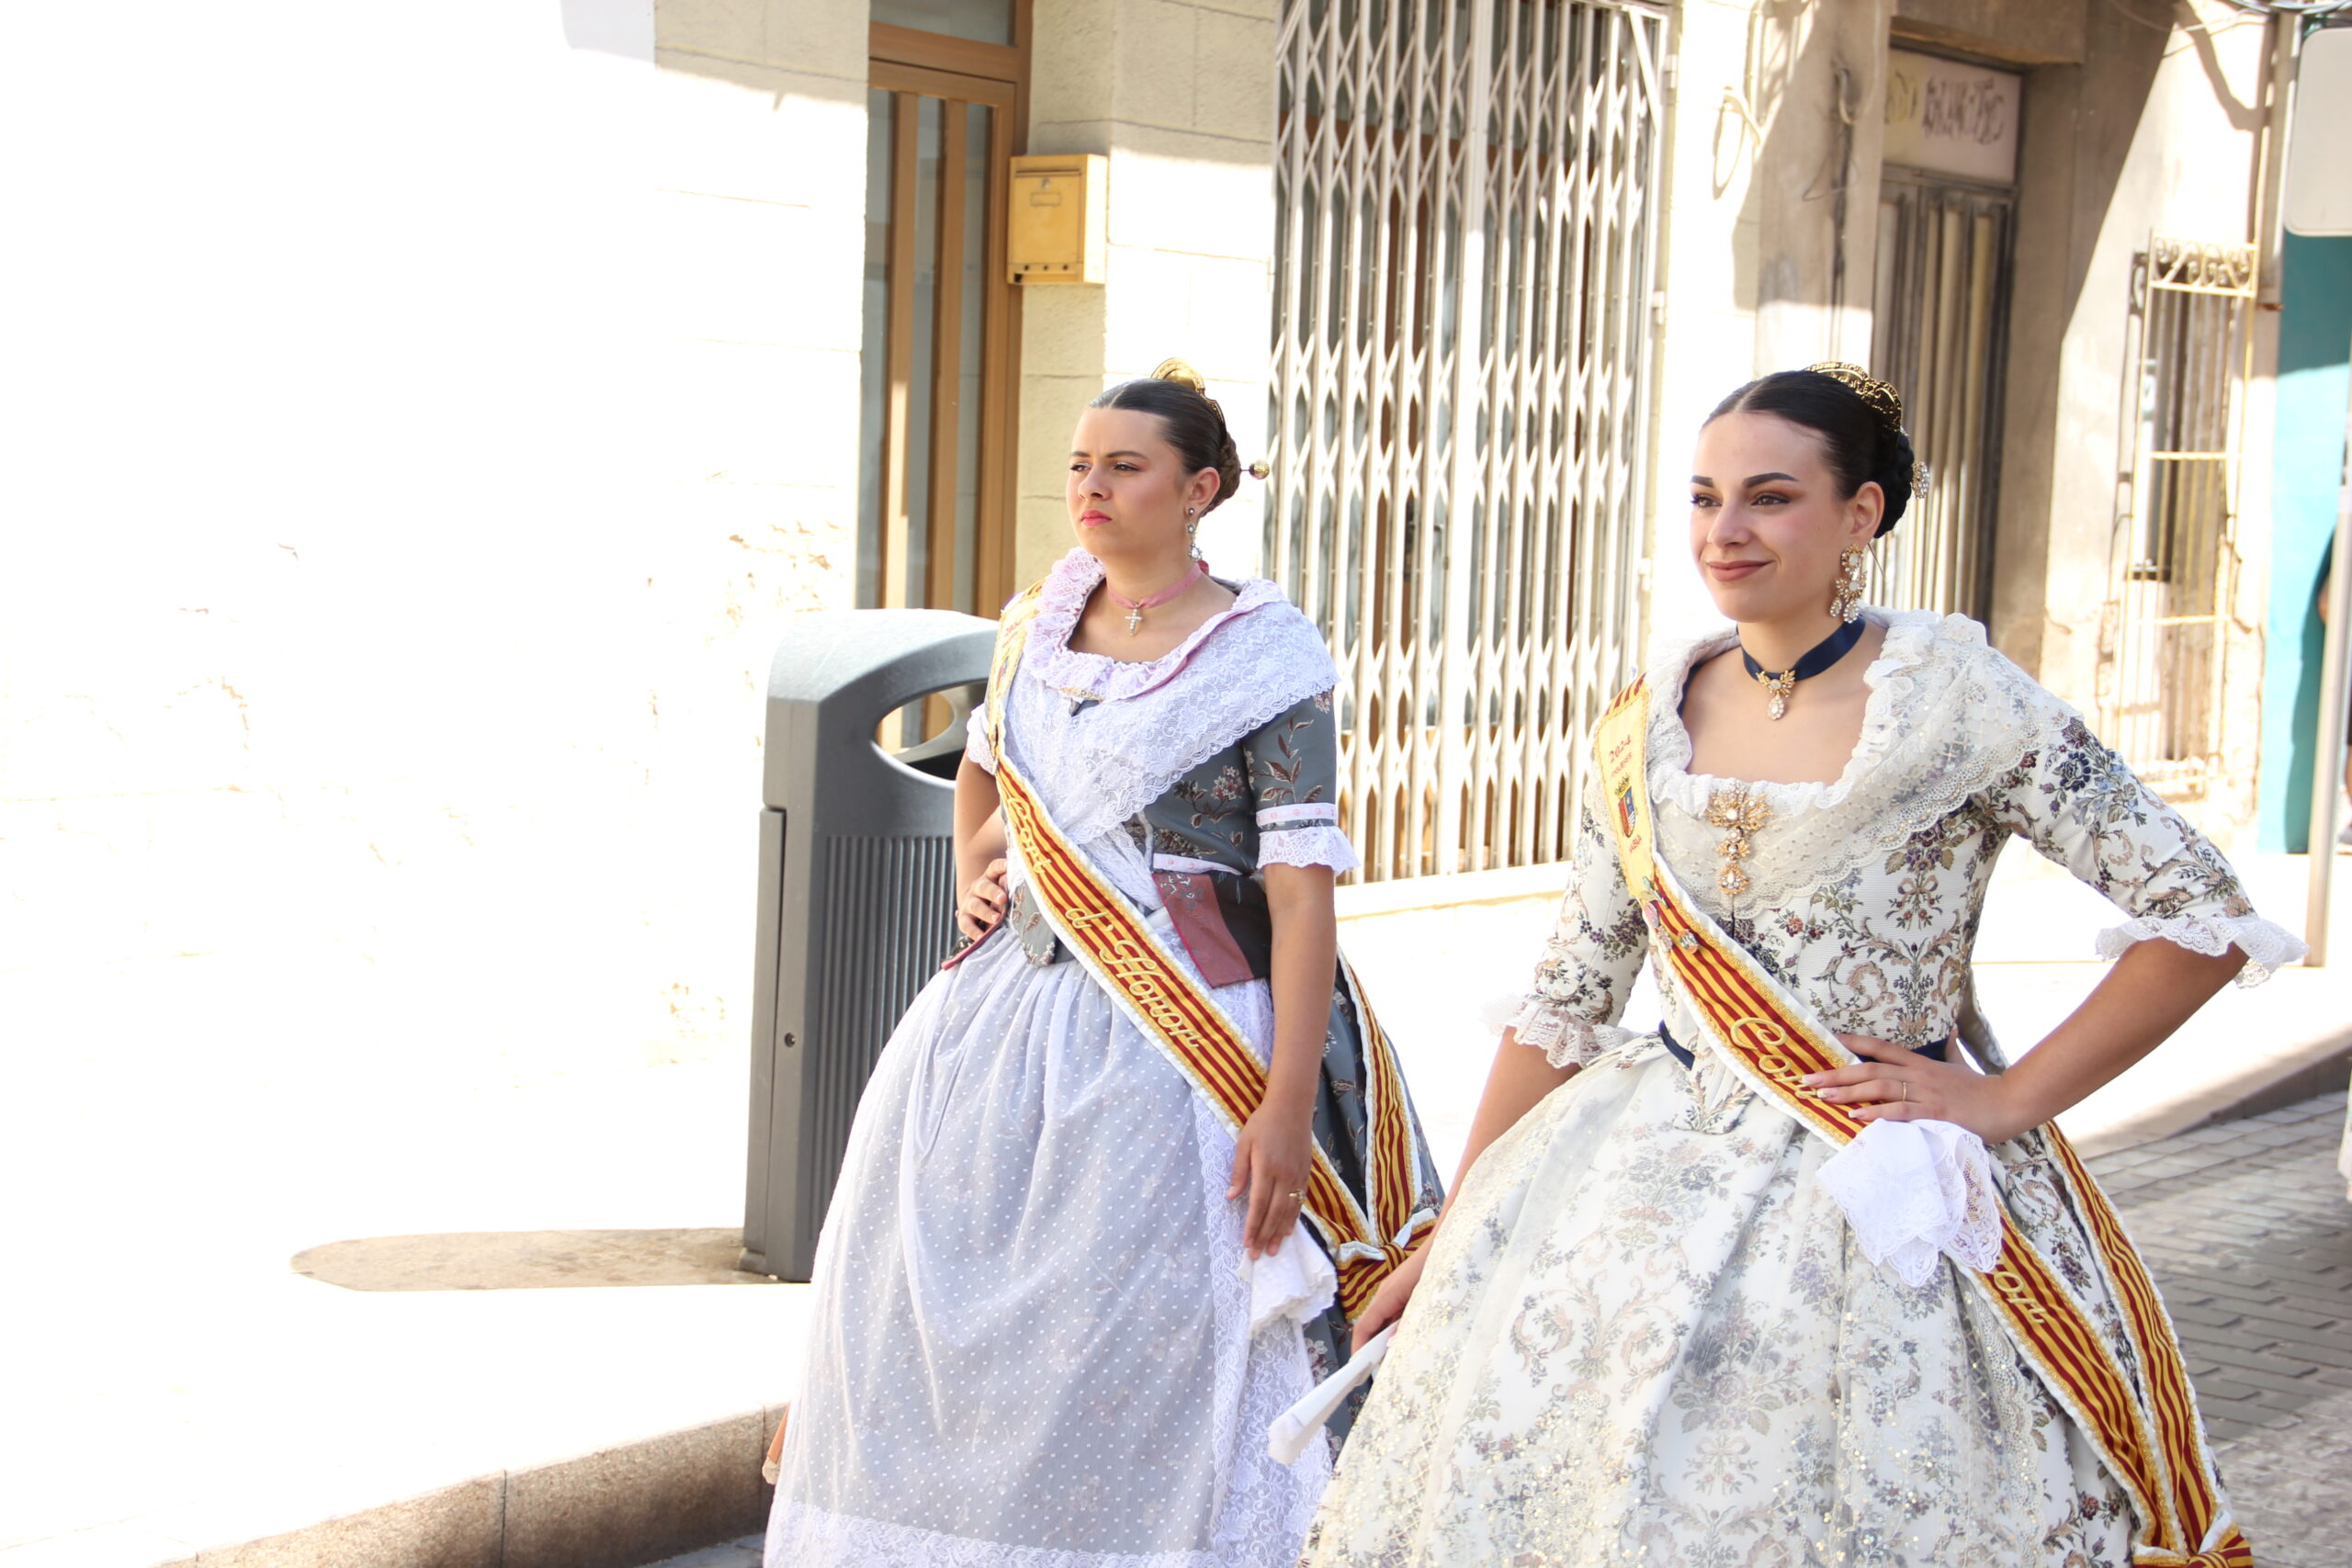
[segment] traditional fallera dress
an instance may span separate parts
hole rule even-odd
[[[2154,938],[2208,953],[2245,950],[2244,985],[2300,956],[2301,942],[2255,913],[2233,868],[2057,700],[1994,650],[1966,618],[1871,610],[1886,627],[1856,752],[1833,784],[1749,784],[1694,774],[1679,706],[1690,668],[1732,645],[1729,632],[1668,651],[1603,722],[1567,894],[1516,1025],[1520,1039],[1581,1070],[1487,1149],[1463,1184],[1318,1516],[1305,1563],[1407,1565],[2111,1564],[2142,1562],[2244,1563],[2162,1312],[2104,1202],[2063,1140],[2041,1128],[1991,1148],[1946,1122],[1862,1124],[1873,1151],[1778,1082],[1809,1039],[1839,1031],[1928,1049],[1952,1038],[1999,1065],[1971,1013],[1970,951],[1997,852],[2015,834],[2113,900],[2127,918],[2098,942],[2104,957]],[[1658,973],[1667,1035],[1621,1027],[1629,991],[1645,961]]]
[[[1236,582],[1237,600],[1163,660],[1124,663],[1067,646],[1102,568],[1076,550],[1008,612],[988,710],[973,716],[969,757],[998,775],[1009,821],[1025,802],[1057,832],[1048,842],[1029,817],[1013,826],[1008,919],[921,992],[887,1045],[864,1097],[816,1257],[812,1343],[784,1450],[766,1553],[774,1568],[1270,1568],[1293,1562],[1330,1468],[1326,1444],[1288,1466],[1268,1457],[1267,1427],[1345,1354],[1346,1327],[1333,1287],[1361,1299],[1433,1218],[1440,1193],[1388,1051],[1350,981],[1334,990],[1314,1124],[1322,1162],[1390,1226],[1390,1235],[1328,1251],[1304,1223],[1272,1259],[1246,1259],[1241,1201],[1227,1200],[1238,1118],[1171,1053],[1151,1012],[1112,992],[1092,955],[1097,924],[1070,924],[1067,877],[1075,873],[1136,926],[1130,953],[1179,965],[1193,1017],[1228,1020],[1255,1073],[1272,1054],[1271,927],[1258,869],[1272,863],[1351,869],[1357,862],[1337,822],[1333,668],[1317,635],[1270,581]]]

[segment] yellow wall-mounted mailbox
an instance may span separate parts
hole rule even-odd
[[[1026,284],[1062,283],[1101,284],[1105,281],[1107,158],[1092,154],[1031,154],[1011,159],[1007,268],[1009,281]]]

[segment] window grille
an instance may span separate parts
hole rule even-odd
[[[1555,862],[1568,854],[1589,726],[1640,658],[1638,557],[1649,488],[1650,344],[1662,135],[1664,9],[1571,0],[1284,0],[1278,37],[1277,226],[1267,570],[1325,630],[1340,670],[1341,806],[1371,880]]]
[[[2126,499],[2114,537],[2100,670],[2104,736],[2153,787],[2177,802],[2201,799],[2220,772],[2228,604],[2235,585],[2235,497],[2244,392],[2249,368],[2249,322],[2257,271],[2255,247],[2155,236],[2134,269],[2132,449]]]

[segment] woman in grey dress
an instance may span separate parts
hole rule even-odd
[[[975,942],[914,1002],[884,1053],[863,1103],[819,1249],[809,1362],[785,1448],[767,1554],[771,1564],[990,1568],[1270,1568],[1294,1560],[1330,1468],[1327,1449],[1283,1466],[1268,1457],[1265,1431],[1345,1347],[1344,1295],[1360,1303],[1434,1214],[1438,1188],[1385,1045],[1336,959],[1332,880],[1356,862],[1337,824],[1334,672],[1317,633],[1270,581],[1210,577],[1189,546],[1199,518],[1234,491],[1240,470],[1220,413],[1193,379],[1172,374],[1113,389],[1080,418],[1068,499],[1080,545],[1008,611],[998,679],[957,782],[960,929]],[[999,813],[1008,769],[1198,1001],[1243,1040],[1262,1082],[1250,1105],[1220,1101],[1076,947],[1086,942]],[[1382,1234],[1339,1247],[1300,1217],[1317,1170],[1334,1171]]]

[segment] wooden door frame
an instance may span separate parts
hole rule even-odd
[[[1010,159],[1026,149],[1032,0],[1013,0],[1014,43],[995,45],[882,24],[869,26],[869,87],[899,95],[917,95],[991,107],[984,265],[978,487],[975,523],[974,610],[989,615],[1014,592],[1021,324],[1021,288],[1007,279],[1002,260],[1006,242]],[[905,442],[912,371],[912,296],[891,288],[888,347],[880,553],[876,579],[884,604],[892,604],[893,566],[901,578],[910,539],[892,536],[910,511],[896,490],[905,482]],[[894,280],[913,267],[914,101],[903,96],[895,102],[890,267]],[[933,351],[933,453],[925,513],[935,531],[943,484],[952,519],[956,421],[939,414],[956,410],[957,390],[945,372],[952,356]],[[940,238],[942,279],[947,276],[948,240],[961,238],[961,210],[950,217],[949,149],[963,147],[963,116],[944,113]],[[951,529],[948,550],[931,549],[923,596],[932,605],[952,603],[955,561]],[[942,337],[961,331],[961,290],[951,302],[944,282],[933,330]]]

